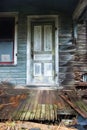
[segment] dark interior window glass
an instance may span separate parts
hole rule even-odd
[[[8,18],[0,18],[0,39],[13,39],[14,37],[14,20],[15,22],[14,18],[10,18],[6,17]]]
[[[8,63],[9,64],[14,62],[14,41],[15,27],[15,18],[13,17],[0,17],[0,64],[7,64]]]

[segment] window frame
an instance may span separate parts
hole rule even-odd
[[[1,14],[0,12],[0,19],[2,17],[9,18],[7,17],[14,18],[15,18],[14,32],[14,41],[13,45],[14,43],[13,48],[13,61],[11,62],[0,62],[0,65],[16,65],[17,63],[17,37],[18,23],[18,13],[16,12],[8,12],[10,13],[6,12],[2,12]]]

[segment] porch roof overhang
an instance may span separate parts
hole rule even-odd
[[[78,20],[82,20],[83,18],[83,20],[87,19],[87,17],[85,16],[87,13],[87,0],[79,0],[78,6],[77,4],[75,11],[74,9],[73,18],[73,20],[78,21]]]
[[[1,0],[0,3],[0,12],[14,11],[18,11],[27,12],[27,11],[32,14],[39,13],[43,13],[41,14],[45,13],[44,14],[48,13],[52,14],[53,13],[59,13],[57,12],[65,13],[71,15],[72,15],[73,11],[74,11],[77,4],[79,0],[8,0],[10,1],[5,0]]]

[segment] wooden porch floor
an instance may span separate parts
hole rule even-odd
[[[3,91],[5,92],[1,94],[0,97],[0,119],[3,120],[3,119],[6,120],[10,119],[15,120],[38,120],[42,121],[47,120],[51,121],[58,120],[58,116],[61,114],[67,114],[65,115],[72,114],[73,112],[73,111],[69,105],[60,97],[61,91],[55,90],[41,90],[19,89],[8,89]]]

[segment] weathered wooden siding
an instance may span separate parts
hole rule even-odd
[[[11,82],[15,84],[26,84],[26,54],[27,38],[27,17],[23,15],[19,15],[18,18],[18,40],[17,38],[18,43],[17,58],[17,65],[10,65],[0,66],[0,81],[6,81]]]
[[[76,42],[72,41],[72,43],[68,42],[66,42],[66,40],[72,38],[72,33],[71,31],[70,33],[70,28],[72,32],[72,26],[67,21],[66,24],[66,25],[70,26],[69,27],[69,32],[68,34],[66,30],[66,34],[65,32],[63,37],[63,34],[62,41],[66,36],[65,41],[65,45],[64,42],[61,42],[61,33],[59,33],[60,35],[60,48],[59,52],[60,56],[59,59],[60,57],[60,77],[58,78],[60,78],[59,82],[60,80],[60,85],[64,86],[65,87],[74,87],[74,85],[78,82],[82,81],[82,75],[86,73],[87,73],[87,29],[86,31],[87,27],[86,22],[83,21],[82,23],[78,23],[77,26],[77,37]],[[60,26],[64,26],[63,29],[60,29],[60,31],[63,30],[65,26],[65,24],[64,24]]]
[[[59,20],[58,24],[59,28],[59,60],[59,78],[60,86],[73,86],[74,82],[73,66],[73,62],[75,51],[75,46],[72,41],[72,18],[68,16],[63,15],[59,15]],[[18,46],[17,61],[17,65],[15,66],[0,66],[0,81],[5,80],[12,82],[16,84],[26,84],[26,65],[27,59],[26,61],[27,53],[26,54],[27,46],[27,16],[28,14],[19,13],[18,20]]]
[[[74,83],[73,71],[73,67],[72,64],[74,56],[75,50],[75,46],[72,39],[73,30],[72,27],[72,18],[68,16],[61,16],[59,19],[59,76],[60,86],[67,87],[72,87]]]
[[[76,46],[76,51],[74,59],[75,63],[74,61],[74,65],[73,69],[75,82],[78,82],[82,80],[81,77],[83,74],[87,73],[87,36],[86,29],[87,27],[85,26],[87,26],[85,22],[83,23],[78,23],[77,29],[77,33]]]

